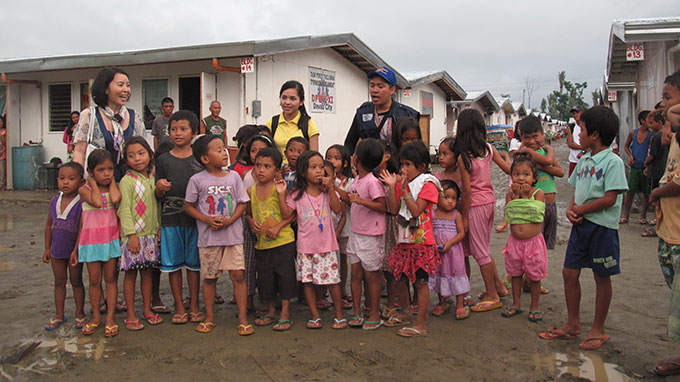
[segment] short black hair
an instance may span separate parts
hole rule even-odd
[[[123,70],[119,68],[115,67],[107,67],[100,70],[92,85],[91,91],[93,100],[98,106],[102,107],[106,107],[108,104],[108,96],[106,92],[110,83],[114,79],[115,75],[119,73],[125,75],[129,80],[129,75]]]
[[[595,106],[588,109],[582,114],[580,119],[585,123],[585,127],[589,136],[598,131],[601,143],[603,146],[610,146],[612,142],[615,138],[619,131],[619,119],[612,109],[606,106]]]
[[[288,149],[290,145],[294,142],[298,142],[304,144],[306,148],[306,150],[310,150],[310,144],[308,140],[303,137],[296,136],[289,139],[289,140],[286,144],[286,149]]]
[[[428,149],[422,141],[418,141],[414,142],[411,142],[403,146],[399,154],[400,160],[408,160],[412,162],[416,167],[423,165],[427,168],[430,163],[430,154]]]
[[[66,167],[73,168],[79,175],[82,179],[84,176],[84,170],[83,166],[76,162],[73,161],[62,164],[62,165],[58,167],[61,169]]]
[[[87,166],[88,170],[94,170],[96,166],[108,160],[113,164],[115,164],[113,154],[107,150],[103,149],[96,149],[91,152],[87,158]]]
[[[533,134],[537,132],[543,132],[543,127],[540,119],[534,115],[530,115],[523,118],[519,121],[519,128],[520,136],[527,134]]]
[[[188,121],[192,131],[192,133],[197,134],[199,130],[199,122],[198,118],[194,112],[187,110],[179,110],[173,113],[169,120],[169,127],[172,121],[177,121],[184,120]]]
[[[460,189],[456,182],[453,181],[448,179],[445,179],[440,181],[440,185],[441,185],[443,191],[447,190],[448,189],[453,189],[456,193],[457,198],[460,198],[461,194]]]
[[[211,141],[215,139],[222,139],[220,136],[212,134],[207,134],[198,138],[192,145],[192,151],[195,158],[201,165],[205,167],[205,164],[201,161],[201,157],[207,155],[208,150],[208,146]]]
[[[355,154],[357,155],[357,159],[364,169],[370,172],[374,170],[381,163],[383,159],[384,150],[379,141],[373,138],[368,138],[362,140],[357,147]]]
[[[648,115],[649,115],[650,111],[648,110],[644,110],[640,112],[639,111],[637,118],[638,122],[642,122],[646,120]]]
[[[422,133],[420,129],[420,125],[416,119],[411,117],[404,117],[398,119],[394,125],[392,137],[392,143],[398,152],[401,148],[402,142],[402,138],[405,133],[410,130],[415,130],[417,134],[418,140],[422,140]]]
[[[667,84],[674,86],[676,89],[680,91],[680,71],[676,71],[676,72],[670,75],[665,78],[664,83]]]
[[[174,105],[174,103],[173,99],[169,97],[166,97],[162,99],[161,104],[162,105],[166,103],[170,103]]]
[[[281,153],[277,148],[273,147],[267,147],[258,151],[256,155],[256,160],[261,157],[270,158],[273,160],[275,165],[277,169],[280,169],[283,161],[283,157]]]
[[[654,110],[649,114],[655,122],[661,122],[662,125],[665,124],[665,118],[662,110]]]

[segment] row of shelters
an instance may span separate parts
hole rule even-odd
[[[320,128],[320,147],[322,151],[334,143],[343,142],[357,107],[370,98],[365,74],[384,65],[395,71],[397,78],[396,100],[421,112],[420,124],[424,140],[433,149],[443,137],[453,133],[458,114],[463,108],[472,107],[482,111],[489,124],[495,124],[496,113],[503,113],[502,122],[508,124],[526,112],[521,105],[504,102],[500,105],[488,92],[467,92],[445,71],[399,73],[353,33],[318,36],[307,36],[270,40],[262,40],[110,53],[101,53],[4,60],[0,62],[0,115],[6,115],[8,130],[8,148],[20,146],[30,142],[43,144],[45,162],[54,157],[66,158],[66,148],[62,141],[63,132],[72,110],[82,110],[92,104],[90,85],[101,67],[116,66],[123,68],[130,76],[132,96],[128,103],[129,107],[143,114],[149,130],[153,116],[161,115],[160,104],[164,96],[175,99],[175,110],[188,109],[203,117],[208,115],[211,101],[218,100],[222,106],[221,116],[226,119],[228,136],[232,138],[240,126],[246,124],[264,124],[273,115],[280,113],[278,90],[285,81],[295,78],[305,86],[307,109]],[[12,152],[8,150],[8,187],[12,187]]]

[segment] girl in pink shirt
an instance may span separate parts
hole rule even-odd
[[[481,301],[472,307],[471,311],[480,312],[501,308],[500,295],[505,296],[509,294],[499,277],[498,271],[490,253],[490,237],[494,216],[494,209],[496,200],[491,182],[490,168],[493,160],[506,174],[510,174],[510,165],[499,153],[494,147],[486,142],[486,125],[480,112],[473,109],[467,109],[461,112],[458,121],[458,128],[454,148],[457,163],[461,173],[463,187],[462,192],[462,210],[464,226],[468,233],[464,240],[468,243],[471,254],[478,263],[484,282],[486,291],[480,297]]]
[[[306,151],[297,158],[295,186],[291,194],[286,196],[287,190],[286,183],[283,179],[276,181],[276,189],[279,196],[279,205],[283,219],[289,219],[295,212],[298,224],[296,270],[297,280],[303,284],[307,303],[312,317],[307,323],[308,329],[320,329],[323,325],[316,304],[316,285],[328,286],[335,310],[335,317],[332,329],[345,329],[348,325],[347,320],[343,318],[338,255],[338,246],[331,214],[331,210],[337,214],[342,212],[343,206],[335,189],[335,179],[331,176],[326,176],[324,160],[320,153],[313,151]]]

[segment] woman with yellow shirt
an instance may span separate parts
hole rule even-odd
[[[317,152],[319,148],[319,132],[315,123],[307,113],[304,104],[304,89],[302,84],[297,81],[291,80],[284,83],[281,88],[279,95],[280,105],[282,109],[282,113],[273,117],[267,122],[267,126],[272,131],[272,135],[277,148],[284,154],[287,143],[290,139],[297,136],[306,138],[310,144],[310,149]]]

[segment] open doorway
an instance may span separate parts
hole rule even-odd
[[[179,108],[183,110],[189,110],[195,113],[201,119],[200,102],[200,76],[195,77],[185,77],[179,78]]]

